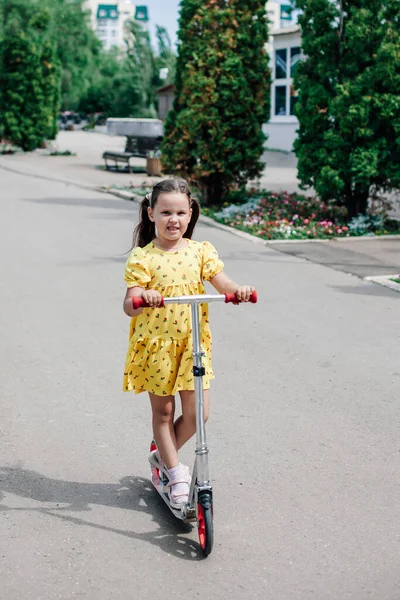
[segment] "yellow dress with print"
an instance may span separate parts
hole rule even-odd
[[[139,316],[131,318],[129,342],[124,374],[123,390],[138,393],[146,391],[160,396],[174,395],[181,390],[194,390],[192,333],[191,322],[191,311],[189,305],[172,304],[159,308],[145,308]],[[125,280],[129,289],[136,286],[156,290],[164,297],[201,294],[206,293],[202,280],[210,280],[223,269],[223,263],[219,260],[217,252],[210,242],[198,242],[188,239],[188,246],[181,250],[168,252],[159,249],[152,242],[143,248],[136,247],[132,250],[126,263]],[[211,338],[208,315],[208,305],[204,304],[200,306],[201,347],[204,352],[203,362],[205,369],[203,380],[204,389],[210,389],[210,380],[214,378],[211,362]]]

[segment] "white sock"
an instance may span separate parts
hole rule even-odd
[[[186,474],[182,467],[181,463],[178,466],[168,469],[168,473],[171,486],[173,489],[174,494],[183,494],[188,495],[188,482],[182,483],[182,482],[174,484],[174,480],[180,481],[188,479],[187,478]]]

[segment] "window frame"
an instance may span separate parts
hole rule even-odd
[[[291,91],[293,87],[293,77],[291,73],[292,69],[291,61],[293,49],[300,48],[300,61],[303,57],[301,46],[301,39],[297,37],[294,39],[288,39],[280,40],[275,38],[272,45],[272,73],[274,78],[271,84],[271,101],[270,122],[274,123],[298,123],[298,119],[294,114],[290,114],[291,106]],[[281,115],[275,114],[276,106],[276,88],[286,87],[286,98],[285,115]],[[286,50],[286,78],[276,78],[277,60],[276,62],[277,51]]]

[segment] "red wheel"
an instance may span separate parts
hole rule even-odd
[[[198,508],[198,527],[199,543],[204,555],[208,556],[211,552],[213,544],[213,513],[212,498],[211,493],[207,492],[199,495]]]
[[[160,477],[160,473],[159,469],[151,465],[151,469],[152,481],[154,485],[158,485]],[[153,439],[150,445],[150,452],[157,450],[157,447],[155,442],[154,439]]]

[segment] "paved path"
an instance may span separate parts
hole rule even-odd
[[[44,156],[42,151],[0,157],[0,176],[4,171],[19,174],[32,174],[46,181],[73,183],[92,190],[101,186],[151,185],[160,179],[148,177],[144,172],[132,174],[104,171],[101,157],[104,150],[108,149],[123,150],[125,138],[116,136],[109,136],[99,132],[94,133],[79,131],[72,132],[61,131],[55,145],[59,151],[69,150],[75,152],[77,156],[61,157]],[[400,238],[396,240],[368,241],[351,240],[316,243],[292,243],[275,245],[276,250],[297,256],[335,268],[360,277],[393,274],[399,272]],[[287,190],[292,192],[299,191],[296,175],[296,161],[294,155],[268,151],[263,157],[267,164],[261,182],[262,187],[276,191]],[[133,161],[137,169],[145,170],[145,160],[138,158]],[[400,207],[396,214],[400,217]]]
[[[0,576],[4,600],[115,600],[207,597],[216,600],[310,600],[397,600],[400,582],[399,523],[400,518],[399,461],[400,381],[399,352],[399,305],[396,293],[328,268],[259,246],[215,229],[198,228],[197,238],[215,242],[232,278],[257,285],[261,301],[255,306],[213,306],[212,311],[216,380],[213,386],[212,417],[208,428],[215,493],[216,546],[208,560],[200,560],[195,531],[175,522],[150,488],[146,460],[150,429],[150,412],[147,400],[119,392],[129,324],[120,307],[124,293],[123,268],[138,207],[106,195],[40,179],[2,172],[0,234],[2,266],[0,333],[0,434],[1,438],[0,497],[2,522]]]
[[[124,186],[132,184],[136,186],[143,184],[148,185],[160,179],[148,177],[145,172],[146,159],[140,158],[132,159],[132,163],[137,169],[141,169],[142,173],[131,174],[112,171],[105,171],[102,155],[105,150],[124,150],[126,138],[117,136],[110,136],[99,132],[69,131],[61,131],[54,146],[61,152],[68,150],[74,152],[77,156],[61,157],[43,157],[42,152],[38,151],[24,155],[20,154],[5,156],[0,158],[1,163],[11,168],[60,178],[66,181],[74,180],[85,185],[119,185]],[[287,190],[291,192],[300,191],[296,177],[295,159],[292,155],[276,152],[267,152],[262,158],[269,164],[261,179],[261,186],[274,191]]]
[[[400,273],[400,238],[390,238],[381,237],[372,239],[351,239],[326,241],[322,242],[283,243],[273,246],[279,251],[330,267],[362,278],[369,276],[394,275]]]

